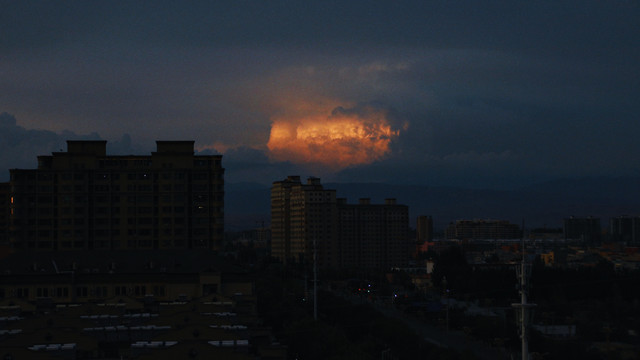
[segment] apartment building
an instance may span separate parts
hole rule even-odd
[[[119,156],[106,154],[106,141],[67,141],[67,152],[55,152],[48,156],[38,156],[38,169],[11,169],[9,187],[9,241],[15,249],[55,251],[86,249],[161,249],[184,248],[218,249],[222,245],[224,226],[224,170],[221,164],[222,155],[194,155],[194,141],[157,141],[157,151],[145,156],[135,155]]]
[[[610,218],[609,224],[610,236],[610,240],[616,242],[623,242],[629,245],[636,246],[640,244],[640,216],[631,216],[626,215]]]
[[[314,253],[319,266],[329,268],[383,268],[407,265],[409,256],[408,223],[408,206],[396,204],[395,199],[387,199],[384,204],[371,204],[370,199],[361,199],[358,204],[348,204],[346,199],[337,199],[335,190],[325,189],[318,178],[310,178],[303,184],[299,176],[289,176],[284,180],[274,182],[271,191],[272,221],[272,240],[271,244],[272,256],[285,263],[294,262],[312,264]]]
[[[422,215],[417,217],[416,226],[416,232],[417,242],[420,243],[428,242],[433,240],[433,220],[431,216],[426,216]]]
[[[302,183],[299,176],[289,176],[285,180],[274,182],[271,190],[272,228],[272,255],[285,263],[289,262],[308,263],[313,262],[314,243],[319,263],[325,266],[336,266],[338,259],[336,247],[337,222],[336,191],[324,189],[318,178],[309,178],[306,183]]]
[[[381,268],[386,269],[393,267],[404,267],[408,265],[410,249],[408,219],[408,206],[395,203],[397,199],[385,199],[384,204],[372,204],[369,198],[361,198],[357,204],[348,204],[346,199],[338,199],[338,211],[339,215],[338,230],[338,240],[340,252],[340,265],[344,268],[371,269]]]

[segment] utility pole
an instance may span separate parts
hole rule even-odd
[[[515,269],[519,278],[519,285],[521,298],[521,302],[512,304],[512,307],[516,308],[520,324],[520,329],[522,360],[529,360],[528,345],[528,325],[530,312],[529,309],[535,307],[536,304],[527,303],[527,291],[528,286],[527,281],[530,275],[531,266],[526,263],[524,235],[524,221],[523,219],[521,246],[522,258],[520,266]]]

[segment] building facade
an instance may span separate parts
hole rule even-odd
[[[589,217],[574,217],[564,218],[564,234],[565,240],[579,240],[588,245],[600,244],[602,230],[599,218]]]
[[[10,187],[9,183],[0,183],[0,245],[8,245],[9,240],[10,206]]]
[[[610,240],[617,242],[623,242],[629,245],[634,245],[636,246],[640,244],[640,216],[618,216],[620,217],[611,218],[609,223],[610,231]]]
[[[336,266],[338,258],[336,249],[337,213],[335,190],[325,190],[321,184],[319,178],[309,178],[306,183],[302,183],[299,176],[289,176],[286,180],[274,182],[271,191],[272,226],[271,237],[271,243],[272,255],[285,263],[293,262],[306,263],[313,262],[314,244],[319,263],[325,266]]]
[[[407,266],[411,249],[408,237],[408,206],[397,204],[395,199],[386,199],[384,204],[371,204],[370,199],[359,199],[359,204],[347,204],[346,199],[338,199],[338,206],[339,219],[338,226],[338,239],[340,254],[340,264],[342,268],[367,269],[402,267]]]
[[[148,156],[115,156],[106,154],[106,141],[68,141],[68,152],[55,152],[48,156],[38,156],[38,169],[10,169],[9,212],[9,240],[14,248],[31,250],[154,249],[189,248],[217,249],[222,246],[224,227],[224,170],[221,164],[221,155],[200,156],[194,154],[194,141],[157,141],[157,151]]]
[[[324,189],[318,178],[309,178],[306,183],[302,183],[299,176],[289,176],[286,180],[274,182],[271,191],[272,220],[271,241],[272,256],[285,263],[301,263],[312,264],[314,253],[320,267],[337,268],[383,268],[395,266],[404,266],[408,263],[409,255],[408,226],[408,206],[396,204],[395,199],[387,199],[384,204],[371,204],[368,199],[363,199],[357,204],[347,204],[346,199],[336,199],[336,190]]]
[[[230,359],[286,359],[286,348],[272,342],[273,334],[262,326],[262,320],[258,317],[254,278],[252,274],[225,263],[208,252],[172,249],[147,251],[150,256],[143,256],[137,251],[105,251],[97,258],[94,251],[66,252],[17,252],[3,259],[0,266],[0,359],[198,359],[197,354],[205,354],[207,358]]]
[[[417,216],[416,226],[416,230],[417,242],[420,243],[428,242],[433,240],[433,220],[431,216],[423,216]]]
[[[521,231],[518,225],[512,224],[505,220],[458,220],[454,223],[451,223],[445,230],[445,237],[448,239],[471,239],[478,240],[501,239],[519,239],[521,236]]]

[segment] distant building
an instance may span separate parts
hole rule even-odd
[[[563,228],[544,228],[535,228],[530,230],[529,234],[529,238],[533,240],[563,240]]]
[[[620,217],[611,218],[609,223],[611,240],[615,242],[623,242],[629,245],[640,245],[640,216],[618,216]]]
[[[417,242],[422,243],[427,242],[433,240],[433,220],[431,216],[418,216],[416,224]]]
[[[395,199],[386,199],[384,204],[371,204],[369,199],[360,199],[358,204],[347,204],[345,199],[338,199],[338,211],[339,215],[338,228],[338,247],[340,251],[340,267],[345,268],[373,269],[378,268],[403,267],[407,265],[411,248],[408,239],[408,206],[397,204]]]
[[[31,250],[128,249],[163,249],[186,248],[217,249],[221,247],[223,238],[224,170],[221,165],[221,155],[200,156],[194,154],[194,141],[157,141],[157,151],[148,156],[115,156],[106,154],[106,141],[68,141],[68,152],[55,152],[49,156],[38,156],[38,169],[10,169],[10,210],[9,239],[14,248]]]
[[[324,190],[319,178],[309,178],[306,183],[302,183],[299,176],[289,176],[286,180],[274,182],[271,191],[271,237],[271,243],[272,255],[285,263],[289,262],[310,263],[313,259],[313,246],[316,242],[318,261],[325,266],[338,266],[338,255],[336,247],[337,239],[337,213],[336,190]]]
[[[409,257],[408,234],[408,206],[396,204],[395,199],[387,199],[384,204],[371,204],[368,199],[361,199],[358,204],[347,204],[346,199],[337,199],[335,190],[324,189],[318,178],[309,178],[306,183],[302,183],[299,176],[290,176],[284,180],[274,182],[271,191],[272,222],[271,239],[272,256],[285,263],[294,262],[311,264],[315,250],[318,262],[322,267],[343,268],[381,268],[395,266],[405,266]]]
[[[446,239],[471,239],[475,240],[504,239],[517,239],[521,237],[521,230],[518,225],[512,224],[505,220],[458,220],[454,223],[451,223],[445,230],[445,235]]]
[[[602,230],[599,218],[587,217],[570,217],[564,219],[564,232],[565,240],[579,240],[588,245],[592,245],[600,243]]]

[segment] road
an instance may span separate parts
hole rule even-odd
[[[466,352],[471,352],[480,359],[492,360],[501,359],[512,359],[504,349],[493,347],[481,341],[479,341],[460,331],[444,331],[438,327],[428,324],[389,305],[371,301],[356,295],[349,295],[334,292],[334,294],[342,297],[355,304],[359,304],[364,302],[369,304],[387,317],[397,319],[409,326],[419,335],[429,342],[438,346],[452,349],[461,353]]]

